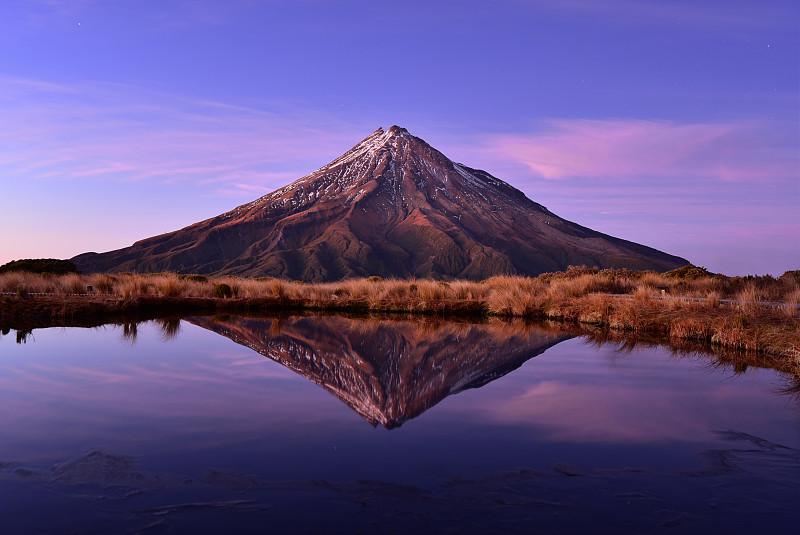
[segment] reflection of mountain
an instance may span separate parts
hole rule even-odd
[[[332,316],[328,317],[295,317],[283,319],[232,317],[223,320],[204,317],[188,318],[189,322],[218,333],[280,363],[331,392],[372,424],[393,428],[420,414],[449,395],[466,389],[479,387],[516,369],[526,361],[571,336],[531,328],[524,325],[495,324],[421,323],[387,320],[361,320]]]

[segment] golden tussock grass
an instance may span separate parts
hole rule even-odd
[[[210,277],[169,273],[151,274],[108,274],[51,276],[17,272],[0,274],[0,291],[21,298],[43,293],[63,298],[86,293],[86,287],[93,287],[91,297],[135,303],[139,299],[212,299],[217,303],[253,302],[262,307],[290,306],[313,309],[452,314],[476,314],[504,317],[546,318],[625,331],[659,333],[675,340],[697,340],[728,347],[792,355],[800,361],[798,326],[800,287],[795,277],[767,278],[729,278],[700,275],[693,279],[680,279],[661,274],[579,268],[572,268],[566,272],[545,274],[539,277],[495,276],[483,281],[364,278],[317,284],[310,284],[273,278]],[[772,307],[762,303],[767,297],[783,303]]]

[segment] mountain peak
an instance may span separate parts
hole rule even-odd
[[[596,232],[556,216],[507,183],[483,171],[458,164],[396,124],[385,131],[380,127],[337,159],[286,186],[231,211],[171,233],[142,240],[127,248],[100,254],[87,253],[71,259],[83,272],[179,270],[183,272],[252,276],[274,276],[318,282],[359,276],[420,277],[483,279],[498,274],[535,274],[566,269],[570,265],[667,270],[685,265],[689,261],[643,246]]]
[[[407,139],[412,137],[408,131],[408,130],[404,128],[397,125],[392,125],[386,133],[390,136],[397,136],[407,138]]]
[[[367,155],[375,155],[385,148],[389,147],[394,148],[398,146],[400,141],[405,140],[419,139],[411,135],[408,130],[399,126],[395,125],[384,131],[383,127],[378,128],[348,151],[328,164],[319,169],[316,173],[326,169],[329,169],[346,164],[359,159]]]
[[[414,138],[407,129],[393,124],[389,129],[384,131],[381,126],[377,129],[369,136],[358,145],[366,143],[374,146],[381,147],[394,140],[401,139],[409,140]]]

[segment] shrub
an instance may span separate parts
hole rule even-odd
[[[788,270],[781,275],[778,279],[787,280],[792,280],[800,284],[800,270]]]
[[[25,259],[12,261],[0,266],[0,273],[15,271],[23,271],[41,274],[46,273],[57,275],[72,273],[79,273],[76,266],[71,262],[66,260],[50,259]]]
[[[233,293],[231,288],[229,284],[223,283],[216,283],[213,288],[213,293],[215,297],[220,298],[228,298],[232,297]]]
[[[710,277],[716,274],[709,271],[704,267],[695,266],[691,264],[688,264],[680,268],[663,273],[665,276],[680,279],[684,279],[693,280],[704,277]]]

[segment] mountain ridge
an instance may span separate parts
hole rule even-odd
[[[569,265],[666,270],[686,265],[688,261],[639,244],[609,236],[562,219],[509,184],[485,172],[456,162],[401,127],[393,126],[386,131],[380,127],[335,160],[281,188],[224,213],[173,232],[137,241],[132,246],[105,253],[85,253],[71,259],[82,272],[143,272],[176,271],[223,275],[274,276],[317,282],[372,275],[389,276],[481,279],[498,274],[532,275],[564,269]]]

